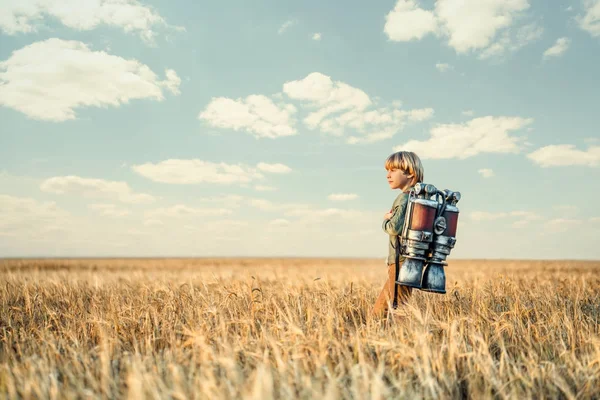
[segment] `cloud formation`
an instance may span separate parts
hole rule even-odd
[[[132,170],[141,175],[156,182],[175,184],[192,184],[205,183],[224,184],[249,183],[258,180],[263,180],[265,177],[262,172],[268,173],[281,174],[288,173],[292,170],[288,166],[278,163],[276,164],[260,163],[255,167],[240,163],[236,164],[218,163],[196,159],[170,159],[155,163],[146,163],[132,166]]]
[[[0,29],[4,34],[12,35],[23,33],[37,32],[39,28],[43,26],[43,21],[52,18],[70,28],[83,31],[91,30],[103,25],[121,28],[126,32],[136,33],[146,41],[151,43],[156,34],[155,29],[160,26],[167,26],[165,20],[153,9],[136,0],[20,0],[2,2],[0,17]],[[184,29],[179,27],[178,30]]]
[[[515,28],[516,22],[524,11],[530,7],[528,0],[437,0],[433,9],[429,10],[422,8],[417,0],[398,0],[393,10],[388,13],[385,20],[384,31],[390,40],[403,42],[422,39],[429,34],[445,38],[450,46],[458,53],[466,53],[472,51],[480,51],[482,58],[498,55],[510,50],[513,51],[538,38],[541,34],[540,28],[534,24],[522,26]]]
[[[558,57],[564,54],[569,47],[570,43],[570,39],[565,37],[561,37],[556,41],[554,45],[546,50],[543,54],[545,59],[552,57]]]
[[[347,140],[351,145],[361,142],[374,142],[393,137],[396,133],[402,129],[407,121],[419,122],[429,119],[433,114],[433,108],[407,110],[401,110],[395,107],[371,108],[376,104],[364,91],[339,81],[334,81],[328,76],[317,72],[313,72],[301,80],[289,81],[283,85],[283,92],[291,99],[301,101],[306,109],[312,110],[303,121],[308,128],[312,130],[316,129],[337,136],[343,136],[347,130],[354,130],[360,135],[349,136]]]
[[[265,185],[257,185],[253,188],[257,191],[264,191],[262,192],[271,191],[275,191],[276,189],[276,188],[271,186]]]
[[[545,225],[544,234],[559,233],[565,232],[577,226],[582,225],[583,221],[579,219],[569,218],[557,218],[546,221]]]
[[[438,29],[438,22],[437,18],[432,11],[426,10],[419,7],[417,2],[413,0],[399,0],[396,4],[393,10],[386,14],[384,30],[390,40],[395,41],[404,41],[419,40],[430,33],[436,33]]]
[[[574,145],[568,144],[561,144],[559,145],[551,145],[540,148],[528,154],[527,157],[535,163],[542,167],[571,166],[584,166],[595,167],[600,165],[600,146],[589,146],[587,150],[579,150]]]
[[[61,176],[49,178],[42,182],[40,189],[45,192],[57,194],[73,194],[80,195],[87,198],[99,198],[114,199],[122,202],[131,204],[148,203],[155,201],[154,197],[148,194],[140,193],[135,193],[126,182],[120,181],[110,181],[101,179],[85,178],[71,175],[69,176]]]
[[[511,135],[511,131],[516,131],[530,124],[534,120],[517,117],[499,117],[487,116],[473,119],[465,123],[453,124],[440,124],[431,129],[431,138],[425,141],[411,140],[401,145],[394,147],[394,151],[408,150],[416,152],[422,159],[449,159],[453,158],[464,159],[483,153],[518,153],[521,149],[523,138]]]
[[[178,204],[173,206],[153,209],[145,212],[146,221],[161,221],[161,219],[168,218],[199,217],[222,216],[233,214],[230,209],[222,208],[210,208],[190,207],[182,204]]]
[[[512,29],[505,29],[495,42],[480,52],[478,58],[481,59],[487,59],[496,57],[500,57],[506,54],[513,53],[519,50],[528,44],[541,38],[544,32],[543,28],[535,23],[529,23],[518,28]]]
[[[437,70],[441,72],[445,72],[453,68],[450,64],[444,63],[438,63],[435,65]]]
[[[261,162],[257,164],[257,168],[263,172],[279,174],[284,174],[288,173],[292,171],[291,168],[281,163],[271,164]]]
[[[353,193],[333,193],[328,196],[328,199],[334,201],[345,201],[352,200],[358,198],[358,195]]]
[[[584,0],[583,2],[585,15],[579,16],[578,20],[580,28],[586,31],[594,37],[600,37],[600,0]]]
[[[163,90],[178,95],[180,80],[175,71],[166,69],[166,80],[161,81],[149,67],[135,60],[129,60],[100,51],[92,51],[82,42],[52,38],[47,40],[34,43],[12,53],[9,59],[0,63],[0,104],[21,112],[32,118],[57,122],[76,119],[75,109],[85,107],[116,107],[127,103],[131,100],[147,98],[160,101],[164,99]]]
[[[488,221],[494,221],[498,220],[510,222],[513,227],[518,228],[524,227],[533,221],[538,221],[544,218],[535,212],[530,211],[516,210],[518,211],[504,212],[498,212],[476,211],[470,213],[470,219],[477,222]]]
[[[242,129],[249,132],[258,138],[276,138],[294,135],[298,132],[293,126],[293,115],[297,109],[291,104],[276,105],[269,97],[262,95],[251,95],[243,99],[232,99],[221,97],[213,98],[206,108],[197,117],[215,127],[231,129],[237,131]]]
[[[0,194],[0,234],[4,233],[8,234],[23,230],[31,232],[39,231],[42,227],[59,223],[70,215],[68,212],[58,207],[55,202],[43,202],[30,198],[12,196],[8,195]]]
[[[297,133],[293,116],[299,108],[309,113],[301,120],[308,129],[316,130],[336,136],[343,136],[349,132],[355,132],[345,140],[350,144],[374,142],[390,138],[403,129],[406,123],[424,121],[432,117],[434,110],[430,108],[403,110],[394,102],[391,106],[376,108],[377,102],[370,98],[364,91],[342,82],[333,80],[328,76],[314,71],[303,79],[284,82],[282,92],[271,97],[281,100],[285,94],[287,101],[295,101],[299,103],[298,107],[292,104],[283,102],[278,105],[269,97],[262,95],[251,95],[243,99],[213,98],[206,108],[198,114],[200,119],[215,127],[246,131],[258,138],[275,138],[293,135]]]
[[[296,24],[296,21],[294,20],[287,20],[282,24],[278,30],[278,34],[282,34],[292,26]]]
[[[485,178],[490,178],[494,176],[495,175],[493,170],[492,169],[484,168],[483,169],[479,169],[478,172],[481,175]]]
[[[114,204],[91,204],[87,207],[90,209],[98,212],[99,214],[104,216],[119,217],[125,216],[131,214],[128,210],[121,208]]]

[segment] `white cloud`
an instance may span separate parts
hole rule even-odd
[[[363,91],[341,82],[334,82],[330,77],[317,72],[313,72],[301,80],[286,82],[283,86],[283,92],[292,99],[311,102],[313,107],[320,109],[309,115],[305,121],[307,125],[313,129],[321,123],[321,121],[331,114],[346,110],[363,110],[372,104],[368,95]]]
[[[282,24],[278,30],[278,34],[283,34],[287,29],[296,24],[296,21],[294,20],[287,20]]]
[[[433,12],[418,7],[418,3],[413,0],[398,0],[393,10],[386,14],[384,30],[390,40],[395,41],[404,41],[419,40],[429,33],[435,33],[438,28],[438,24],[437,19]]]
[[[232,220],[220,220],[204,221],[200,224],[188,225],[183,226],[186,236],[196,238],[202,237],[203,251],[213,243],[220,243],[225,247],[234,247],[238,249],[243,246],[242,241],[247,242],[245,235],[249,230],[253,228],[248,221]]]
[[[99,212],[102,216],[120,217],[125,216],[131,214],[127,209],[120,208],[114,204],[92,204],[88,205],[89,209]]]
[[[273,211],[278,210],[282,207],[281,205],[277,205],[274,203],[268,200],[262,199],[249,199],[248,204],[249,204],[254,207],[264,211]]]
[[[155,28],[167,25],[164,19],[154,10],[136,0],[24,0],[14,1],[8,0],[1,3],[2,13],[0,13],[0,30],[9,35],[20,33],[37,32],[38,28],[43,26],[43,21],[48,17],[54,18],[67,27],[78,30],[85,31],[94,29],[101,25],[106,25],[120,28],[127,32],[133,32],[139,34],[146,42],[151,42],[156,34]],[[177,31],[184,28],[176,27]]]
[[[542,167],[566,166],[573,165],[594,167],[600,165],[600,146],[589,146],[587,151],[576,149],[574,145],[566,144],[562,144],[560,145],[551,145],[540,148],[527,155],[528,158]]]
[[[474,211],[470,213],[470,218],[476,221],[484,221],[495,220],[505,218],[509,215],[505,212],[497,212],[495,213],[483,211]]]
[[[544,233],[559,233],[567,231],[574,227],[582,224],[582,221],[578,219],[566,218],[557,218],[549,220],[545,223],[545,229]]]
[[[290,104],[277,105],[269,98],[263,95],[251,95],[243,99],[232,99],[221,97],[213,98],[204,110],[197,117],[215,127],[232,129],[236,131],[242,129],[249,132],[258,138],[275,138],[294,135],[298,132],[293,126],[294,122],[292,115],[296,112],[296,108]]]
[[[133,204],[154,202],[155,198],[149,194],[139,193],[134,193],[127,183],[122,181],[109,181],[101,179],[84,178],[70,175],[72,176],[62,176],[49,178],[42,182],[40,189],[45,192],[60,194],[76,194],[88,198],[103,198],[119,200],[121,202]]]
[[[247,183],[265,178],[256,168],[241,164],[214,163],[197,159],[169,159],[156,163],[147,163],[132,166],[132,169],[139,174],[154,181],[163,183],[180,184],[214,183],[219,184]]]
[[[307,207],[308,208],[289,208],[284,214],[289,217],[291,216],[300,217],[303,222],[317,222],[332,218],[345,220],[358,218],[365,215],[364,211],[346,209],[330,208],[323,209]]]
[[[280,219],[276,219],[269,222],[270,225],[275,226],[288,226],[290,223],[290,221],[286,219],[278,218]]]
[[[484,168],[483,169],[479,169],[478,172],[485,178],[490,178],[494,176],[495,175],[493,170],[492,169]]]
[[[546,59],[550,57],[558,57],[565,53],[569,47],[570,43],[570,39],[564,37],[560,37],[562,38],[557,39],[556,43],[551,47],[546,50],[543,54],[544,58]]]
[[[431,118],[434,112],[432,108],[401,110],[399,101],[392,102],[392,106],[375,108],[378,102],[378,98],[372,99],[363,91],[340,81],[334,81],[328,76],[314,71],[301,80],[284,82],[282,93],[277,93],[269,97],[262,95],[251,95],[244,99],[213,98],[209,105],[199,114],[199,119],[207,121],[211,126],[248,131],[256,137],[276,138],[296,134],[294,115],[298,108],[292,104],[282,103],[285,94],[289,99],[300,103],[299,107],[308,112],[302,121],[310,130],[318,129],[322,132],[341,137],[351,130],[354,135],[347,137],[347,143],[354,144],[361,142],[369,143],[391,138],[409,122],[420,122]],[[277,106],[272,99],[281,103]]]
[[[0,63],[0,104],[14,109],[36,119],[54,121],[64,121],[76,118],[75,109],[92,106],[98,107],[119,106],[133,99],[149,98],[160,101],[164,99],[163,89],[178,94],[180,81],[174,70],[166,70],[166,80],[160,81],[155,73],[147,66],[135,60],[128,60],[99,51],[91,51],[84,43],[53,38],[40,42],[36,42],[12,53],[9,59]]]
[[[408,110],[408,111],[391,108],[368,109],[375,103],[364,91],[339,81],[334,81],[328,76],[314,71],[303,79],[299,80],[286,82],[283,86],[283,92],[291,99],[302,101],[307,109],[312,110],[303,121],[308,128],[312,130],[317,129],[340,137],[349,129],[355,130],[362,135],[348,137],[348,143],[373,142],[389,138],[402,129],[407,121],[422,121],[429,118],[433,115],[433,109],[429,108]]]
[[[472,110],[464,110],[466,111],[462,111],[462,115],[468,116],[472,116],[474,115],[474,111]]]
[[[512,226],[517,228],[524,227],[533,221],[542,220],[541,216],[534,212],[517,210],[518,211],[502,212],[475,211],[470,213],[470,219],[480,222],[483,221],[487,221],[504,220],[511,223]]]
[[[179,87],[181,83],[181,79],[180,78],[175,71],[171,69],[167,69],[165,72],[166,80],[160,83],[160,85],[168,90],[175,95],[179,95],[180,93]]]
[[[488,47],[493,41],[498,31],[511,26],[518,13],[529,8],[528,0],[489,0],[485,1],[475,0],[437,0],[435,10],[441,24],[445,26],[446,32],[449,37],[449,45],[460,53]]]
[[[527,225],[533,221],[538,221],[544,218],[534,212],[526,211],[513,211],[508,214],[512,217],[517,219],[513,221],[512,226],[515,227],[523,227]]]
[[[529,8],[529,0],[436,0],[434,10],[428,10],[421,8],[415,0],[398,0],[393,10],[387,14],[384,30],[390,40],[397,41],[419,40],[429,34],[433,34],[447,38],[449,46],[455,49],[457,53],[465,53],[471,51],[482,51],[481,58],[485,58],[503,53],[508,50],[514,51],[540,36],[540,28],[532,24],[513,29],[522,13]]]
[[[444,72],[448,70],[453,69],[453,68],[450,64],[444,63],[436,63],[435,67],[439,70],[437,71]]]
[[[495,42],[480,53],[478,58],[485,59],[495,57],[500,57],[507,53],[513,53],[530,43],[542,37],[544,30],[543,28],[535,23],[531,23],[514,30],[505,30]]]
[[[322,34],[320,33],[314,33],[312,37],[312,39],[316,41],[320,41],[322,37]]]
[[[216,195],[196,199],[194,204],[181,204],[139,209],[129,208],[133,216],[125,218],[111,218],[99,216],[89,210],[86,216],[71,216],[67,219],[57,217],[51,209],[47,217],[40,218],[40,213],[33,213],[26,205],[25,199],[15,197],[11,204],[23,208],[18,215],[27,219],[17,225],[7,222],[18,214],[13,207],[7,207],[0,196],[0,253],[10,256],[86,256],[90,257],[115,256],[226,256],[244,255],[255,256],[334,256],[339,255],[369,257],[376,253],[381,241],[368,232],[372,227],[373,221],[380,217],[367,212],[320,210],[310,205],[268,202],[269,211],[249,210],[248,196]],[[241,208],[235,209],[219,202],[234,202],[241,196]],[[342,240],[335,237],[341,231],[349,235]],[[295,210],[307,210],[300,213],[284,214]],[[347,246],[349,241],[355,243],[350,250]],[[34,206],[40,206],[42,202],[34,202]]]
[[[433,116],[434,112],[435,111],[431,108],[425,108],[421,109],[412,109],[407,112],[406,111],[403,115],[407,117],[410,121],[421,122],[429,119]]]
[[[178,204],[170,207],[157,208],[152,210],[146,211],[145,214],[146,221],[159,220],[166,218],[200,217],[223,216],[232,214],[231,210],[227,208],[196,208],[187,206],[182,204]]]
[[[196,200],[202,203],[217,204],[222,207],[233,208],[238,208],[243,202],[245,198],[244,196],[236,195],[219,195],[221,196],[203,197]]]
[[[583,0],[585,15],[578,17],[578,20],[580,28],[586,31],[595,37],[600,36],[600,0]]]
[[[356,217],[365,216],[364,212],[356,210],[350,210],[335,208],[331,208],[321,209],[308,204],[294,203],[276,203],[270,200],[255,198],[250,198],[245,202],[250,206],[266,212],[271,212],[282,213],[286,218],[295,217],[299,219],[294,219],[294,223],[312,223],[317,220],[321,220],[332,217],[346,219]]]
[[[261,162],[257,164],[257,168],[263,172],[279,174],[284,174],[288,173],[292,171],[291,168],[283,164],[279,163],[273,164],[269,164]]]
[[[431,138],[425,141],[412,140],[402,145],[394,147],[394,151],[406,150],[416,152],[422,159],[444,159],[455,158],[464,159],[482,153],[517,153],[521,150],[519,143],[523,138],[509,136],[510,132],[520,129],[531,123],[533,119],[526,119],[518,117],[499,117],[488,116],[473,119],[463,124],[439,124],[431,130]]]
[[[18,197],[8,195],[0,194],[0,231],[17,234],[16,232],[27,231],[32,233],[39,230],[43,227],[47,227],[53,224],[58,224],[70,215],[67,211],[60,209],[55,202],[41,202],[32,198]]]
[[[275,187],[264,185],[257,185],[253,188],[257,191],[275,191],[276,189]]]
[[[357,194],[349,193],[333,193],[335,194],[330,194],[328,197],[329,200],[336,201],[342,201],[353,200],[359,197],[358,196]]]
[[[195,231],[213,231],[211,232],[219,231],[223,232],[229,230],[234,229],[238,230],[250,225],[248,221],[232,220],[216,220],[208,221],[201,226],[197,225],[185,225],[184,228]]]

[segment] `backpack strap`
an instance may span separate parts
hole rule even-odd
[[[398,306],[398,302],[397,298],[398,294],[398,285],[396,282],[397,277],[398,279],[400,267],[399,263],[400,251],[400,237],[396,235],[395,268],[395,279],[393,283],[394,287],[393,296],[393,304],[392,306],[395,310]]]

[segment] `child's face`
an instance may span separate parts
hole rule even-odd
[[[391,189],[400,189],[404,190],[409,187],[412,180],[413,176],[407,174],[399,168],[394,168],[387,170],[387,177],[388,183]]]

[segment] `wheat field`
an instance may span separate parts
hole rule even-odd
[[[98,399],[102,398],[155,399],[276,399],[495,398],[544,398],[585,399],[600,398],[600,261],[552,261],[456,260],[447,266],[447,295],[418,292],[389,320],[375,319],[368,313],[387,276],[384,260],[338,259],[13,259],[0,260],[0,399]]]

